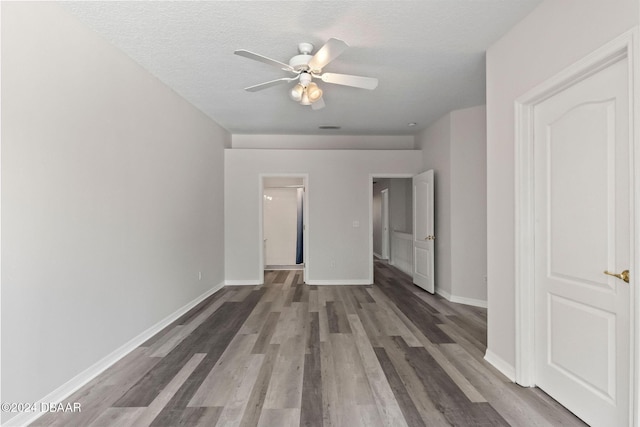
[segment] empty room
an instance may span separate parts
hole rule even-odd
[[[640,0],[220,1],[0,1],[0,378],[1,426],[261,426],[549,426],[640,427],[640,119]]]

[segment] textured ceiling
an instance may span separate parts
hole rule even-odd
[[[420,1],[258,1],[142,2],[137,1],[63,2],[64,7],[233,134],[324,134],[399,135],[416,133],[450,110],[483,104],[485,100],[485,68],[484,53],[489,46],[538,4],[541,0],[424,0]],[[330,37],[344,39],[351,47],[337,59],[325,67],[323,71],[377,77],[380,85],[373,91],[321,83],[327,108],[315,111],[289,100],[287,85],[277,86],[254,93],[243,91],[244,87],[290,75],[282,70],[232,54],[234,50],[242,48],[285,62],[297,53],[297,43],[312,42],[317,49]],[[321,125],[342,126],[338,131],[318,130]],[[417,127],[407,127],[408,122],[417,122]]]

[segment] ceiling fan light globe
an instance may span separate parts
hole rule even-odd
[[[291,89],[290,94],[291,99],[299,103],[302,99],[304,91],[304,87],[300,84],[297,84]]]
[[[307,88],[307,95],[308,97],[310,102],[313,103],[317,101],[321,98],[323,93],[316,83],[310,83]]]
[[[301,105],[307,105],[305,106],[311,105],[307,91],[305,90],[302,95],[300,102]]]

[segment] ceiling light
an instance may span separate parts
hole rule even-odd
[[[318,101],[322,96],[322,91],[318,86],[316,83],[310,82],[312,83],[309,83],[306,89],[309,101],[312,103]]]
[[[411,122],[407,124],[409,127],[413,127],[417,125],[417,123],[415,122]]]
[[[311,105],[308,94],[306,90],[304,90],[302,94],[302,96],[300,102],[301,105],[307,105],[305,106]]]
[[[305,89],[301,84],[297,84],[291,89],[290,94],[291,99],[297,102],[300,102],[303,96],[303,94]]]

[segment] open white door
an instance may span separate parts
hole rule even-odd
[[[413,283],[431,293],[435,292],[434,271],[434,247],[435,243],[434,222],[434,171],[430,170],[413,177]]]
[[[535,342],[536,352],[535,381],[537,385],[589,424],[593,426],[628,426],[630,398],[630,289],[628,272],[631,268],[630,244],[632,213],[629,198],[632,175],[630,165],[628,61],[623,59],[572,85],[537,105],[534,112],[535,189]]]

